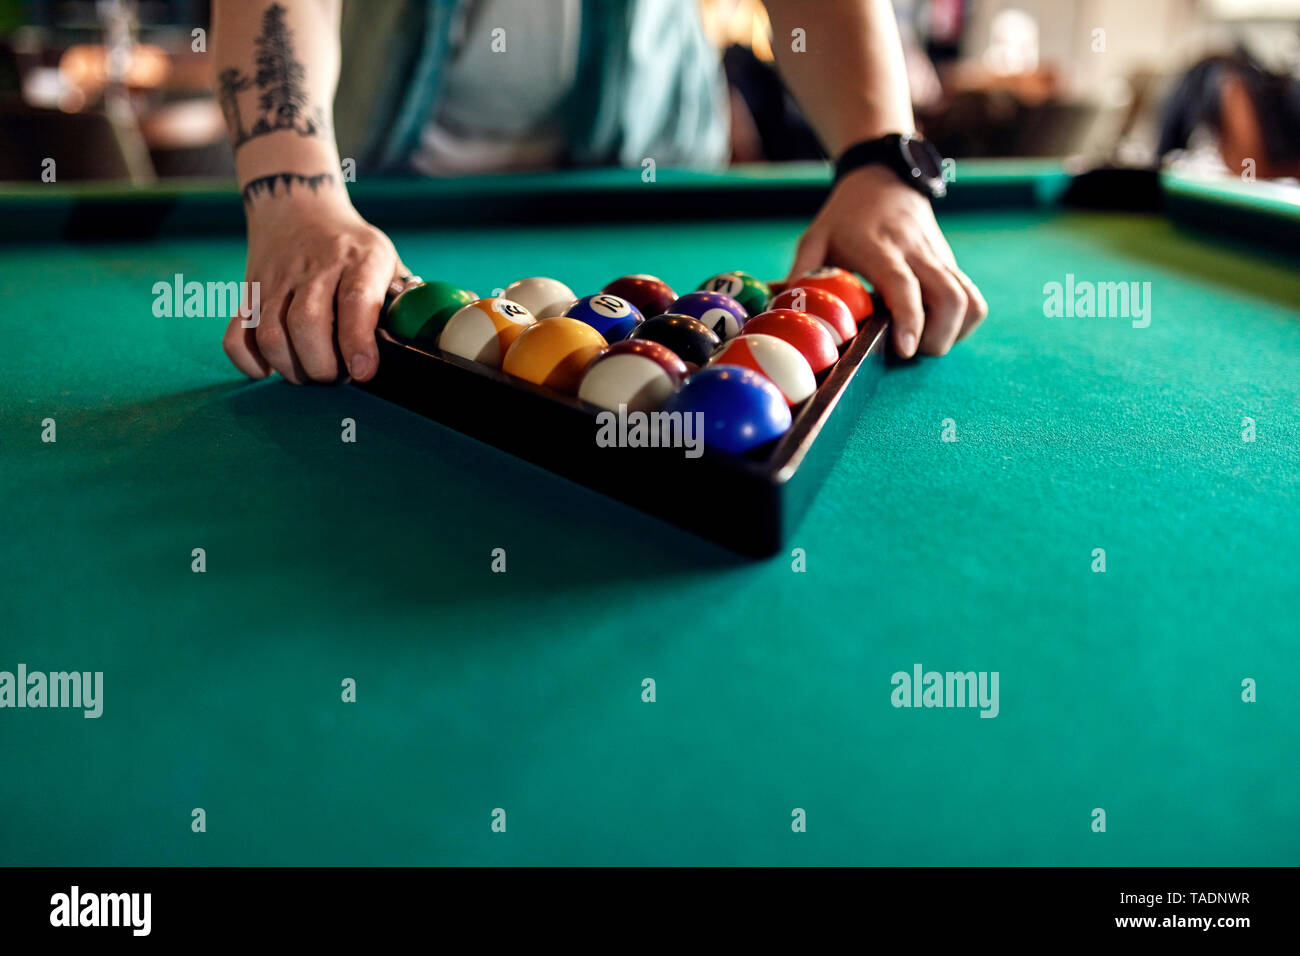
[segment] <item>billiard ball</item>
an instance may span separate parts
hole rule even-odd
[[[743,334],[724,344],[710,359],[709,366],[733,365],[752,369],[771,382],[781,393],[788,405],[795,406],[816,392],[817,383],[809,363],[795,347],[784,340],[763,333]]]
[[[627,337],[643,320],[643,316],[636,307],[621,297],[605,293],[581,297],[565,311],[564,315],[588,323],[609,342],[619,341]]]
[[[850,310],[839,297],[823,288],[796,286],[782,292],[773,298],[770,306],[770,310],[791,309],[809,314],[822,323],[831,334],[837,347],[857,335],[857,328]]]
[[[631,339],[615,343],[592,361],[585,371],[578,390],[578,399],[603,408],[617,410],[623,404],[628,410],[649,411],[658,409],[683,381],[689,372],[684,362],[667,347],[649,340]]]
[[[514,281],[503,290],[503,298],[519,303],[537,318],[548,318],[562,315],[577,297],[567,285],[555,279],[546,277],[531,277]]]
[[[385,326],[393,333],[404,338],[419,341],[436,341],[450,317],[478,297],[470,292],[444,282],[424,282],[407,288],[394,298],[385,315]]]
[[[506,351],[502,365],[505,372],[531,383],[548,387],[570,395],[575,394],[587,365],[608,346],[606,340],[591,326],[579,320],[566,317],[551,317],[528,325],[516,338]]]
[[[505,352],[524,329],[537,321],[531,312],[516,302],[503,298],[488,298],[477,300],[463,307],[449,319],[438,340],[439,347],[446,352],[495,368],[500,368]]]
[[[669,397],[662,408],[666,413],[703,414],[703,441],[706,448],[713,447],[731,454],[744,454],[766,444],[788,431],[793,421],[789,405],[774,385],[752,369],[729,365],[711,365],[692,374],[678,391]]]
[[[764,310],[771,296],[770,290],[766,283],[744,272],[735,271],[715,275],[701,283],[698,290],[721,293],[736,300],[750,316]]]
[[[804,274],[791,286],[814,287],[823,288],[839,297],[849,309],[855,321],[860,322],[873,313],[874,308],[869,292],[856,276],[844,269],[835,267],[824,267]]]
[[[811,315],[793,310],[784,309],[764,312],[750,320],[742,331],[742,335],[760,333],[771,335],[784,340],[795,347],[805,358],[814,373],[818,373],[834,364],[838,357],[838,352],[831,335],[821,323]]]
[[[749,314],[739,302],[727,295],[715,292],[700,292],[696,291],[685,295],[676,300],[669,309],[669,313],[689,315],[699,319],[724,341],[738,334]]]
[[[631,338],[659,342],[677,355],[693,370],[705,364],[712,353],[720,343],[719,337],[700,320],[688,315],[666,313],[644,321],[633,331]]]
[[[652,275],[636,274],[618,278],[607,284],[601,291],[624,299],[629,302],[647,318],[669,311],[669,307],[678,297],[676,293],[666,282]]]

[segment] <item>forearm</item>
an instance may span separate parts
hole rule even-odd
[[[339,29],[341,0],[280,0],[271,3],[252,0],[216,0],[213,5],[213,53],[217,79],[217,92],[234,152],[237,173],[247,204],[267,195],[304,198],[326,196],[347,199],[341,183],[338,152],[330,112],[339,72]]]
[[[773,30],[773,51],[784,80],[832,158],[854,143],[893,132],[912,132],[914,127],[906,70],[894,12],[888,0],[765,0]],[[792,50],[794,29],[802,29],[806,37],[806,52]]]

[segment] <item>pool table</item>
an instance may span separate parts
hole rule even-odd
[[[228,183],[133,192],[115,187],[7,187],[0,192],[3,504],[0,508],[0,670],[103,672],[102,715],[34,708],[0,710],[0,864],[86,865],[475,864],[1293,865],[1300,861],[1300,669],[1300,406],[1300,276],[1294,256],[1298,207],[1263,184],[1212,186],[1165,177],[1155,190],[1092,183],[1053,163],[961,163],[938,215],[959,259],[991,304],[987,322],[945,358],[889,363],[782,554],[752,561],[351,386],[305,387],[242,380],[219,348],[225,317],[156,317],[153,286],[178,274],[201,281],[243,278],[242,206]],[[828,183],[825,168],[795,166],[710,173],[603,170],[470,180],[357,182],[354,199],[420,274],[488,291],[524,275],[553,275],[585,293],[626,272],[652,272],[685,289],[726,268],[779,278]],[[998,709],[896,706],[895,676],[922,669],[999,675]],[[1045,286],[1063,283],[1149,282],[1149,320],[1052,314]],[[709,508],[728,509],[728,487],[695,488]]]

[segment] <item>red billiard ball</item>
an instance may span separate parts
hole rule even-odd
[[[849,309],[855,321],[860,322],[873,313],[874,308],[870,295],[860,280],[850,272],[841,268],[833,267],[825,267],[807,273],[798,279],[797,286],[822,288],[838,296]]]
[[[770,310],[791,309],[807,313],[820,321],[832,335],[836,345],[841,345],[856,335],[857,327],[848,306],[837,296],[823,288],[795,286],[778,294],[771,302]]]
[[[838,358],[838,351],[830,332],[814,317],[805,313],[786,309],[764,312],[750,319],[741,330],[740,337],[760,333],[774,336],[791,344],[803,355],[814,373],[819,373],[834,364]]]

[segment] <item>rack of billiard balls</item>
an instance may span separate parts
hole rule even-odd
[[[409,286],[387,302],[381,325],[397,340],[423,349],[431,346],[471,364],[577,400],[595,410],[703,413],[705,445],[732,455],[757,456],[788,431],[801,406],[816,394],[819,380],[876,310],[871,294],[855,275],[835,267],[810,272],[788,287],[763,282],[740,270],[711,276],[694,291],[680,296],[663,280],[647,275],[630,275],[613,280],[596,293],[580,296],[556,278],[532,277],[512,282],[499,297],[482,298],[449,282],[423,282]]]

